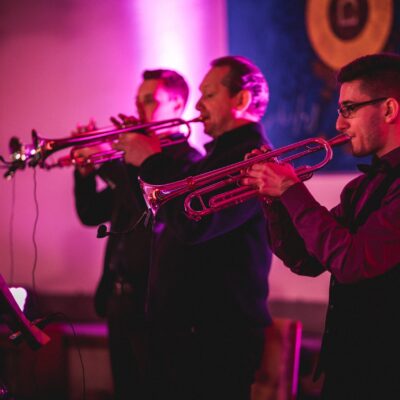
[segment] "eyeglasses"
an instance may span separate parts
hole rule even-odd
[[[365,106],[374,104],[383,101],[387,99],[387,97],[381,97],[383,98],[379,98],[370,100],[364,102],[352,103],[344,105],[339,106],[338,110],[337,108],[338,114],[339,114],[344,118],[349,118],[354,112],[360,108]]]

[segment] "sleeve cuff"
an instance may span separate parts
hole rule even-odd
[[[303,182],[298,182],[285,191],[280,198],[282,203],[291,215],[296,214],[301,210],[312,207],[318,204]]]

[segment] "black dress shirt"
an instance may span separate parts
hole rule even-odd
[[[118,161],[103,164],[97,172],[83,178],[76,170],[75,175],[75,199],[78,216],[83,224],[93,226],[110,222],[110,230],[117,233],[108,237],[103,272],[95,294],[95,306],[97,313],[101,316],[105,315],[106,302],[112,291],[115,281],[127,282],[131,287],[134,302],[137,306],[137,316],[141,319],[143,318],[150,258],[151,238],[151,226],[138,221],[142,218],[147,209],[138,180],[138,168]],[[200,154],[185,142],[167,147],[162,150],[166,155],[184,170],[187,166],[200,158]],[[108,188],[97,192],[95,177],[96,173],[108,183]],[[158,170],[152,172],[157,176]],[[131,232],[118,234],[127,231]]]
[[[183,201],[185,195],[171,201],[161,207],[155,219],[151,266],[149,281],[148,316],[153,323],[171,327],[210,326],[261,327],[270,323],[270,317],[266,303],[268,292],[268,276],[271,258],[271,253],[267,244],[267,236],[264,217],[258,199],[252,199],[240,205],[228,208],[205,217],[200,221],[193,221],[184,214]],[[169,168],[169,176],[175,175],[176,179],[193,176],[244,160],[245,154],[265,143],[260,124],[251,123],[226,133],[207,145],[207,154],[203,159],[192,166],[184,173],[179,174],[179,167],[173,165],[165,154],[156,155],[147,160],[142,166],[140,174],[144,180],[157,180],[152,171]]]

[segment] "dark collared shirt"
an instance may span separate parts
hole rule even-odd
[[[164,326],[179,325],[220,326],[244,326],[261,327],[270,323],[270,317],[266,304],[271,253],[268,247],[262,208],[258,199],[252,199],[234,207],[210,214],[199,221],[193,221],[184,214],[183,196],[170,201],[160,208],[154,224],[153,248],[149,284],[148,315],[152,322],[160,323]],[[179,179],[189,176],[193,176],[241,161],[247,153],[265,143],[261,126],[253,122],[225,133],[207,146],[207,155],[175,178]],[[158,154],[151,157],[142,165],[141,176],[144,180],[153,181],[161,179],[160,175],[153,177],[155,171],[169,170],[169,176],[173,175],[171,170],[179,170],[165,154]]]
[[[118,161],[103,164],[97,172],[84,177],[75,170],[75,186],[74,190],[77,213],[82,223],[91,226],[111,222],[111,231],[119,233],[108,237],[102,277],[97,288],[95,298],[96,311],[100,316],[104,316],[107,301],[113,290],[114,282],[121,281],[134,287],[134,300],[140,314],[144,314],[144,305],[147,287],[147,282],[150,259],[151,235],[151,226],[143,223],[143,214],[146,210],[146,206],[138,179],[138,168]],[[178,164],[182,170],[195,161],[200,158],[200,154],[186,142],[172,146],[164,147],[163,152]],[[108,183],[108,187],[100,191],[96,186],[96,173]],[[153,174],[157,175],[159,171],[155,170]]]
[[[378,169],[375,173],[361,175],[350,182],[342,192],[340,204],[330,212],[316,201],[301,182],[286,190],[280,200],[265,208],[273,250],[293,272],[302,275],[316,276],[326,271],[331,272],[329,300],[320,358],[316,376],[325,371],[325,380],[322,399],[355,399],[400,398],[398,361],[400,357],[400,324],[398,311],[400,306],[400,199],[399,183],[400,147],[382,157],[391,168]]]

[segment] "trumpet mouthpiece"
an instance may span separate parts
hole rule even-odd
[[[329,140],[329,142],[330,146],[334,146],[341,145],[351,140],[351,137],[348,135],[344,133],[342,133],[338,135]]]
[[[201,116],[199,116],[189,121],[190,122],[203,122],[204,120],[205,119]]]

